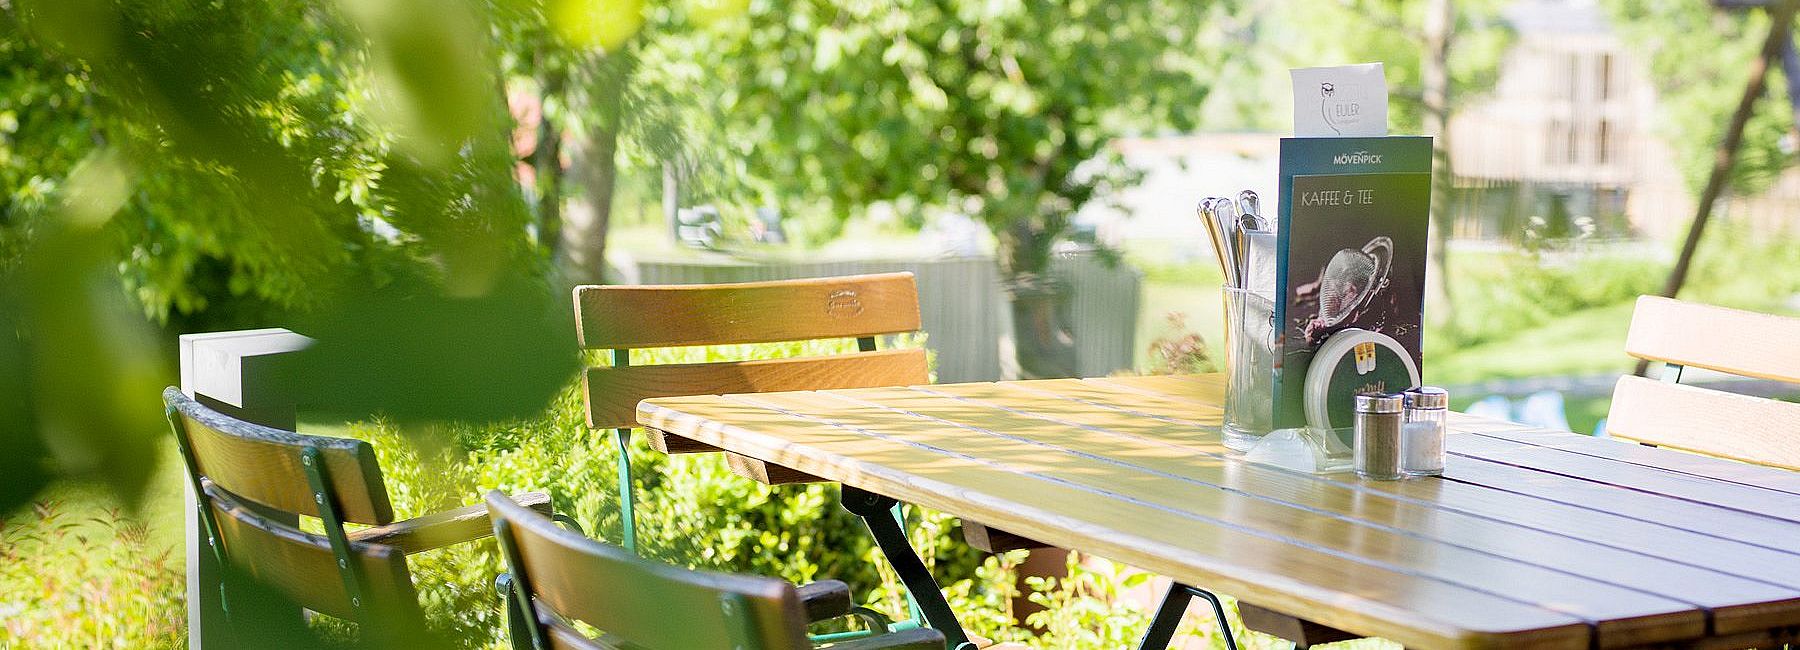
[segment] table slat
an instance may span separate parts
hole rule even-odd
[[[1552,448],[1586,456],[1639,466],[1659,469],[1742,485],[1800,495],[1800,472],[1786,470],[1655,448],[1631,442],[1549,430],[1521,428],[1482,434],[1514,442]]]
[[[1589,629],[1580,619],[1434,580],[1425,580],[1302,547],[1273,543],[1237,530],[1202,522],[1167,525],[1169,513],[1156,507],[1124,501],[1059,482],[1023,475],[995,473],[992,465],[865,430],[843,428],[757,405],[745,399],[770,400],[785,394],[749,396],[656,399],[640,404],[641,423],[930,508],[990,523],[1043,542],[1081,549],[1162,574],[1183,577],[1280,611],[1300,613],[1325,625],[1388,638],[1417,647],[1526,646],[1588,648]]]
[[[1668,559],[1641,552],[1652,544],[1639,544],[1639,550],[1617,548],[1505,521],[1438,508],[1421,501],[1366,489],[1350,475],[1325,476],[1252,464],[1227,464],[1216,434],[1111,410],[1071,407],[1079,403],[1044,399],[1040,394],[1006,384],[967,384],[913,388],[1012,410],[1022,415],[1095,429],[1102,437],[1087,451],[1147,452],[1131,461],[1149,469],[1380,526],[1495,556],[1509,558],[1667,597],[1711,610],[1728,630],[1747,629],[1794,618],[1800,611],[1800,587],[1785,587],[1764,580],[1747,566],[1741,568],[1749,576],[1735,576],[1694,563],[1693,559]],[[1768,607],[1769,601],[1784,601],[1780,607]],[[1152,449],[1168,450],[1166,454],[1148,453]]]
[[[1447,446],[1451,456],[1481,461],[1505,481],[1496,488],[1539,486],[1567,491],[1548,495],[1558,500],[1623,513],[1642,512],[1645,519],[1673,524],[1685,522],[1731,532],[1734,537],[1770,547],[1800,552],[1800,503],[1786,504],[1786,497],[1799,496],[1618,463],[1583,462],[1581,456],[1558,450],[1520,444],[1480,435],[1452,435]]]
[[[1530,646],[1610,648],[1762,634],[1800,624],[1800,480],[1762,473],[1765,469],[1455,414],[1447,478],[1391,482],[1363,481],[1347,474],[1323,476],[1242,462],[1217,443],[1223,380],[1221,375],[1061,380],[649,400],[639,406],[640,423],[766,461],[993,525],[1041,541],[1091,552],[1328,625],[1421,647]]]
[[[1715,534],[1719,531],[1735,532],[1713,517],[1740,514],[1652,495],[1626,495],[1625,502],[1605,501],[1597,505],[1575,501],[1567,504],[1556,490],[1533,489],[1532,482],[1556,481],[1564,489],[1613,492],[1592,484],[1515,467],[1452,456],[1450,477],[1469,482],[1441,481],[1362,482],[1365,489],[1420,492],[1428,485],[1430,492],[1416,496],[1426,503],[1676,560],[1705,563],[1706,567],[1737,576],[1776,582],[1785,586],[1800,586],[1800,562],[1783,550],[1750,544]],[[1204,405],[1167,404],[1155,401],[1126,401],[1136,394],[1109,392],[1108,382],[1064,380],[1065,384],[1041,382],[1008,382],[1005,386],[1049,399],[1082,400],[1077,404],[1216,431],[1216,408]],[[1768,532],[1778,541],[1800,539],[1800,531],[1782,522],[1774,523],[1788,528]],[[1623,516],[1619,509],[1650,519]],[[1197,414],[1191,421],[1180,416],[1188,413]],[[1452,443],[1467,434],[1452,434]]]
[[[1365,562],[1420,578],[1438,580],[1594,621],[1615,638],[1624,638],[1631,629],[1637,642],[1699,637],[1704,631],[1704,614],[1691,604],[1503,557],[1486,554],[1338,516],[1220,487],[1191,477],[1184,465],[1218,468],[1231,463],[1221,458],[1198,457],[1183,449],[1145,443],[1018,415],[972,401],[958,401],[913,389],[867,389],[774,398],[765,401],[840,425],[903,434],[906,439],[984,460],[994,468],[1019,475],[1047,477],[1109,495],[1161,507],[1178,519],[1211,522],[1262,536],[1273,543],[1310,546],[1355,562]]]

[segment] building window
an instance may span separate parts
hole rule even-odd
[[[1612,54],[1608,53],[1599,56],[1598,84],[1599,100],[1603,102],[1610,100],[1616,92],[1614,77],[1614,58]]]
[[[1566,135],[1566,147],[1567,151],[1565,161],[1571,164],[1577,164],[1583,162],[1581,154],[1581,129],[1574,125],[1570,125]]]
[[[1580,92],[1580,57],[1576,54],[1569,54],[1565,58],[1565,71],[1566,77],[1563,98],[1573,101],[1582,96]]]
[[[1609,165],[1614,161],[1613,142],[1613,126],[1612,121],[1603,119],[1598,124],[1596,141],[1597,161],[1599,165]]]
[[[1564,121],[1554,119],[1548,122],[1545,141],[1545,163],[1549,165],[1560,165],[1572,162],[1568,155],[1572,152],[1566,143],[1570,140],[1571,130],[1568,123]]]

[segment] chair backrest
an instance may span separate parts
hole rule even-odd
[[[551,520],[516,503],[499,491],[487,495],[488,511],[494,522],[496,536],[506,557],[514,592],[509,607],[528,624],[523,632],[533,635],[530,645],[541,650],[563,649],[592,650],[622,646],[655,650],[687,648],[724,648],[738,650],[797,650],[810,647],[805,634],[805,617],[796,589],[787,582],[769,578],[692,571],[636,557],[625,550],[561,528]],[[570,622],[580,622],[601,631],[604,641],[583,635]]]
[[[344,521],[375,525],[392,523],[394,516],[371,446],[359,440],[298,434],[242,421],[210,409],[172,387],[163,392],[168,416],[186,465],[190,482],[201,502],[200,517],[221,561],[305,608],[362,623],[379,614],[384,622],[411,624],[420,620],[390,621],[388,617],[418,615],[418,604],[402,550],[384,545],[348,541]],[[320,518],[326,535],[309,534],[296,527],[299,515]]]
[[[1640,442],[1789,469],[1800,469],[1800,404],[1677,384],[1683,367],[1695,367],[1742,376],[1800,384],[1800,319],[1645,296],[1637,302],[1625,350],[1636,358],[1667,363],[1662,381],[1627,375],[1617,382],[1606,426],[1610,435]]]
[[[340,568],[330,537],[305,532],[266,516],[237,501],[211,483],[205,483],[213,521],[224,552],[222,557],[245,576],[306,609],[357,622],[377,621],[391,628],[422,629],[423,619],[403,551],[393,546],[348,541],[346,557],[351,566]],[[355,596],[343,575],[350,570],[356,575]],[[227,593],[227,607],[231,607],[231,594]]]
[[[687,285],[580,286],[573,290],[579,341],[582,348],[614,350],[612,366],[589,368],[583,375],[589,427],[597,429],[635,427],[635,404],[650,397],[876,387],[922,384],[929,380],[924,350],[875,350],[875,336],[918,331],[921,323],[917,290],[911,273],[882,274],[729,284]],[[625,359],[629,349],[811,340],[830,338],[858,338],[861,351],[838,356],[631,367]]]

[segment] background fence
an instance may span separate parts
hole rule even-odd
[[[936,352],[938,381],[945,383],[1003,379],[1011,362],[1010,313],[995,261],[987,257],[953,257],[918,259],[877,259],[810,262],[776,262],[743,260],[720,255],[702,259],[635,259],[622,267],[624,282],[652,284],[718,283],[907,271],[914,273],[920,293],[922,323],[930,348]],[[1103,375],[1131,367],[1136,343],[1134,337],[1141,296],[1141,275],[1124,264],[1110,265],[1089,252],[1061,255],[1053,262],[1052,273],[1070,288],[1066,315],[1077,346],[1077,372],[1083,376]]]

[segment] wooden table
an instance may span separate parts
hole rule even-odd
[[[898,388],[652,399],[639,404],[638,419],[645,426],[844,485],[847,496],[873,494],[932,508],[1057,546],[1090,552],[1313,623],[1422,648],[1534,646],[1578,649],[1653,646],[1766,647],[1795,639],[1800,629],[1800,474],[1454,414],[1445,477],[1393,482],[1366,481],[1349,474],[1318,475],[1243,462],[1218,443],[1222,379],[1213,375],[961,384]]]

